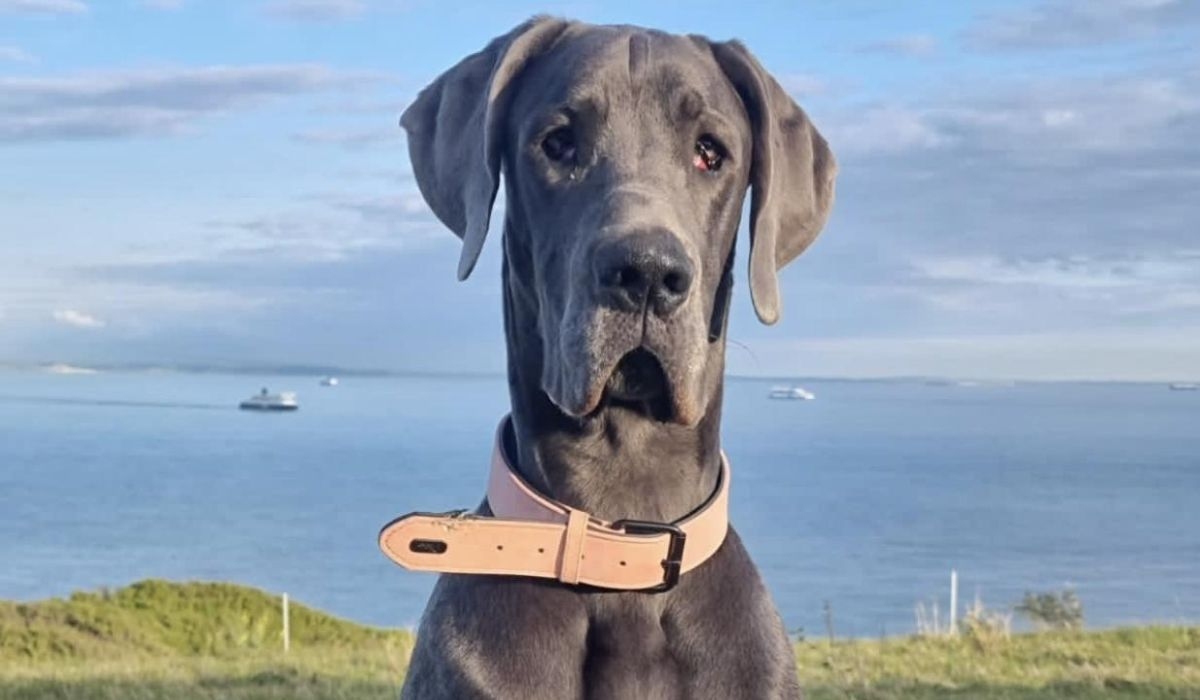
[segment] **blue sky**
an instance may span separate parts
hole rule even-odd
[[[1200,3],[1183,0],[1035,0],[1024,2],[428,2],[424,0],[0,0],[0,362],[319,363],[363,368],[494,371],[502,368],[497,233],[472,279],[456,283],[457,240],[437,224],[416,193],[396,117],[416,92],[442,70],[535,12],[742,39],[809,112],[840,158],[839,200],[822,239],[783,274],[784,316],[775,328],[759,327],[739,287],[728,362],[735,373],[859,376],[932,375],[986,378],[1200,379]]]

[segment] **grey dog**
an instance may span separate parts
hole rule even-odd
[[[464,242],[457,274],[466,279],[480,254],[503,171],[507,201],[503,233],[503,302],[512,416],[506,447],[522,477],[550,497],[609,521],[625,518],[669,522],[684,516],[712,495],[719,475],[724,353],[735,241],[746,192],[751,191],[749,281],[756,314],[768,325],[779,317],[778,270],[805,250],[823,228],[834,198],[835,162],[828,145],[798,106],[740,43],[675,35],[629,26],[598,26],[537,16],[452,67],[424,89],[402,117],[418,186],[434,214]],[[613,592],[521,577],[442,575],[421,623],[402,697],[417,699],[755,699],[800,697],[794,654],[774,604],[737,534],[731,529],[719,552],[667,592]]]

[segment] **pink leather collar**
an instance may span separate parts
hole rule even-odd
[[[464,513],[411,513],[390,522],[380,531],[379,542],[382,551],[394,562],[410,570],[466,574],[529,576],[616,590],[668,590],[678,582],[679,576],[699,566],[714,554],[724,541],[728,528],[729,463],[722,452],[722,469],[717,489],[704,505],[678,521],[667,523],[628,520],[609,523],[543,496],[525,482],[509,464],[503,450],[503,434],[508,421],[506,416],[498,429],[486,498],[494,517]]]

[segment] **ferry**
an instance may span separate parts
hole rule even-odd
[[[772,399],[789,400],[813,400],[816,398],[815,394],[799,386],[778,386],[771,389],[768,397]]]
[[[259,393],[241,402],[238,407],[243,410],[268,411],[294,411],[299,409],[296,392],[280,392],[275,394],[269,393],[265,387]]]

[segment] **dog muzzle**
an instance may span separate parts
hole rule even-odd
[[[503,434],[509,420],[506,416],[497,433],[486,497],[492,517],[459,511],[444,513],[409,513],[390,522],[379,533],[381,550],[394,562],[410,570],[460,574],[523,576],[557,580],[566,584],[617,590],[665,591],[675,587],[681,575],[703,564],[719,549],[727,534],[730,473],[727,457],[721,453],[721,471],[715,492],[700,507],[681,519],[670,523],[636,520],[605,521],[541,495],[515,471],[503,450]]]

